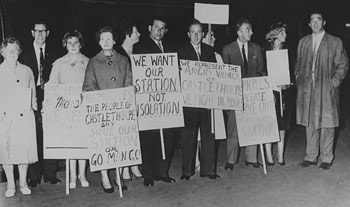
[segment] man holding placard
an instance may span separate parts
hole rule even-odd
[[[142,157],[143,162],[142,167],[142,174],[144,178],[144,185],[148,187],[154,185],[154,181],[158,181],[160,180],[165,182],[170,183],[176,182],[177,181],[169,176],[169,170],[174,150],[177,129],[164,129],[164,136],[165,158],[166,159],[162,160],[161,148],[160,135],[159,130],[140,131],[140,137]],[[167,27],[166,20],[161,17],[154,17],[149,27],[150,35],[135,45],[133,50],[134,54],[168,53],[170,52],[174,52],[173,48],[170,45],[163,41],[163,39],[168,30]]]
[[[239,19],[236,24],[236,31],[238,36],[237,40],[225,46],[222,53],[224,64],[241,65],[241,70],[242,78],[252,77],[256,77],[266,75],[264,68],[262,53],[260,46],[256,44],[249,42],[253,33],[251,23],[246,19]],[[231,110],[226,111],[227,120],[226,124],[227,136],[227,161],[225,165],[225,170],[233,170],[233,166],[238,162],[238,156],[239,146],[235,111]],[[258,168],[262,165],[257,161],[257,148],[254,144],[254,146],[246,146],[246,157],[245,166],[251,166]]]
[[[320,11],[311,13],[309,26],[312,30],[312,34],[304,37],[299,41],[295,69],[297,92],[297,123],[306,126],[306,141],[307,139],[306,154],[304,160],[299,166],[306,167],[317,164],[317,160],[320,150],[320,158],[321,162],[320,169],[325,170],[330,169],[334,158],[333,150],[334,138],[334,131],[335,127],[339,126],[339,87],[342,81],[345,77],[348,69],[348,58],[342,42],[340,39],[325,32],[324,27],[326,23],[324,16]]]
[[[191,176],[195,174],[195,160],[197,145],[197,141],[198,129],[200,128],[201,137],[200,158],[201,167],[200,168],[200,176],[209,178],[210,179],[215,179],[220,176],[216,175],[215,156],[215,138],[213,133],[211,133],[211,113],[210,109],[198,108],[184,107],[184,111],[185,127],[181,129],[181,138],[182,160],[182,174],[181,179],[189,180]],[[201,43],[204,34],[202,25],[198,20],[194,19],[189,26],[188,36],[191,40],[178,50],[179,59],[204,61],[209,62],[216,62],[215,54],[212,46]]]

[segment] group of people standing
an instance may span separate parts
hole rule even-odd
[[[95,37],[102,51],[90,59],[80,52],[84,44],[82,34],[75,30],[64,34],[62,45],[68,53],[59,59],[46,40],[50,32],[47,24],[43,21],[34,22],[31,33],[34,39],[32,47],[22,53],[21,43],[15,37],[7,37],[1,46],[1,55],[5,58],[0,67],[0,88],[31,88],[31,109],[12,110],[0,104],[0,162],[3,166],[8,182],[5,197],[15,196],[16,188],[13,173],[14,164],[18,166],[20,176],[19,189],[25,195],[31,194],[30,188],[36,187],[43,180],[52,184],[62,182],[56,177],[57,160],[43,159],[43,134],[41,114],[46,112],[43,106],[45,83],[67,84],[72,83],[81,83],[84,92],[124,87],[133,85],[130,58],[130,54],[143,54],[177,52],[179,59],[223,63],[241,66],[242,78],[267,76],[265,52],[271,50],[288,49],[285,43],[287,35],[287,25],[280,22],[272,25],[266,37],[268,44],[263,48],[250,41],[253,34],[252,24],[246,19],[239,19],[234,27],[238,37],[235,41],[223,47],[221,55],[213,50],[215,39],[213,31],[205,32],[202,23],[193,19],[188,26],[188,35],[189,41],[177,49],[163,39],[168,31],[166,20],[156,16],[148,26],[149,35],[139,41],[140,34],[136,25],[123,22],[118,39],[112,28],[108,26],[99,29]],[[310,15],[309,25],[313,33],[300,40],[296,56],[289,50],[291,74],[294,85],[275,86],[276,113],[281,141],[277,143],[277,163],[281,166],[285,165],[284,152],[284,142],[286,131],[290,126],[292,96],[290,91],[296,86],[297,92],[296,98],[297,110],[296,117],[297,123],[306,127],[306,136],[307,142],[305,159],[299,166],[304,167],[316,165],[320,150],[321,169],[326,170],[330,168],[334,159],[333,152],[334,128],[339,125],[339,87],[348,70],[348,59],[341,40],[325,32],[324,27],[326,22],[322,13],[316,11]],[[124,180],[134,178],[143,178],[145,186],[153,186],[155,180],[170,183],[177,181],[168,174],[175,147],[180,143],[182,154],[182,173],[181,180],[190,180],[195,173],[196,165],[196,152],[199,144],[200,177],[217,180],[215,136],[211,131],[211,113],[209,109],[183,107],[185,127],[164,130],[164,142],[166,159],[162,159],[161,147],[159,130],[139,131],[142,157],[141,172],[138,166],[123,167],[121,174],[121,184],[115,178],[115,185],[121,185],[123,190],[127,190]],[[231,110],[224,110],[227,139],[227,158],[224,170],[232,170],[239,159],[239,145],[235,111]],[[86,176],[86,160],[70,160],[70,188],[75,188],[78,179],[82,187],[88,187],[89,183]],[[257,168],[262,166],[258,159],[256,146],[247,146],[245,150],[245,165]],[[105,193],[115,192],[107,170],[101,170],[101,184]],[[275,164],[270,142],[265,147],[268,167]],[[198,142],[198,131],[200,131],[200,142]],[[77,176],[77,162],[79,168]],[[282,93],[282,98],[278,97]]]

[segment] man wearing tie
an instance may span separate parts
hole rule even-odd
[[[241,70],[242,78],[255,77],[266,75],[264,68],[262,53],[260,46],[256,44],[250,42],[253,33],[251,23],[246,19],[239,19],[236,24],[236,31],[238,36],[237,40],[225,46],[224,46],[222,54],[223,60],[225,64],[237,65],[241,66]],[[225,170],[233,170],[234,164],[238,163],[238,155],[239,149],[238,134],[237,130],[236,121],[235,111],[231,110],[227,110],[225,114],[226,118],[227,142],[227,161],[225,165]],[[252,166],[258,169],[261,165],[257,160],[257,146],[255,145],[253,146],[247,146],[245,150],[245,160],[246,158],[245,165],[248,166]]]
[[[201,137],[200,156],[200,176],[209,178],[210,179],[215,179],[219,177],[216,173],[215,150],[215,137],[213,133],[211,133],[211,113],[210,109],[184,107],[183,109],[185,125],[181,130],[181,137],[182,163],[182,174],[181,179],[188,180],[195,172],[195,161],[197,145],[198,129],[200,128]],[[190,41],[183,45],[178,51],[179,59],[212,62],[216,62],[215,54],[213,47],[202,43],[202,39],[204,35],[202,24],[198,20],[194,19],[189,25],[188,30],[188,36]]]
[[[169,183],[173,183],[177,181],[169,176],[169,171],[174,151],[176,144],[176,140],[178,129],[175,128],[171,129],[164,129],[164,143],[166,160],[163,160],[162,157],[160,137],[160,130],[156,130],[140,131],[140,139],[142,158],[142,173],[144,180],[144,185],[148,187],[154,185],[154,181],[161,181]],[[161,17],[154,17],[151,22],[148,29],[149,29],[150,35],[139,42],[140,43],[135,44],[133,50],[134,54],[140,54],[163,53],[175,52],[171,45],[164,41],[163,42],[164,37],[168,30],[167,27],[166,20]]]
[[[337,37],[328,34],[324,29],[326,22],[322,13],[318,11],[311,14],[309,25],[313,33],[304,37],[299,41],[295,69],[297,92],[297,123],[306,127],[306,139],[307,143],[306,150],[306,155],[303,162],[299,164],[302,168],[317,164],[317,160],[320,151],[320,169],[325,170],[330,169],[334,158],[333,150],[334,140],[334,131],[335,127],[339,126],[339,87],[342,81],[346,76],[348,69],[348,58],[341,40]]]
[[[37,97],[38,109],[35,113],[37,132],[37,136],[38,154],[39,162],[29,165],[28,172],[28,178],[29,180],[28,185],[31,187],[36,187],[39,183],[40,185],[42,174],[45,182],[50,182],[51,184],[55,184],[61,182],[56,176],[56,173],[58,161],[56,160],[43,160],[43,138],[42,119],[41,115],[42,103],[44,99],[44,85],[49,79],[52,67],[52,63],[57,59],[57,57],[52,49],[46,42],[48,36],[50,31],[45,21],[39,20],[34,22],[33,27],[31,31],[34,40],[30,47],[22,53],[20,58],[20,62],[30,67],[33,72],[36,85],[36,91]]]

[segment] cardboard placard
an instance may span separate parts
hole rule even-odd
[[[245,146],[261,144],[266,143],[276,142],[280,140],[279,135],[277,122],[276,115],[274,99],[272,90],[271,85],[267,76],[263,77],[249,78],[242,79],[243,84],[244,104],[244,111],[235,111],[239,142],[240,146]]]
[[[194,8],[194,18],[202,22],[202,23],[213,24],[221,24],[223,25],[228,24],[229,16],[229,5],[217,4],[211,4],[195,3]]]
[[[181,94],[179,72],[177,53],[162,53],[158,54],[131,55],[131,61],[134,85],[136,89],[136,93],[137,111],[139,127],[140,131],[145,130],[167,128],[180,127],[184,126],[183,111],[182,107],[183,103],[183,99]]]
[[[138,126],[137,122],[135,96],[133,87],[124,87],[126,88],[121,88],[87,92],[83,94],[84,122],[88,131],[89,149],[90,170],[95,171],[133,165],[137,165],[142,163],[139,136]]]
[[[82,84],[45,84],[45,99],[43,105],[43,116],[42,114],[43,122],[44,144],[44,159],[88,159],[88,143],[86,138],[87,132],[83,124],[84,120],[81,95],[82,88]]]
[[[285,85],[289,85],[290,83],[290,76],[289,65],[288,52],[287,48],[282,50],[277,50],[267,51],[266,53],[267,63],[267,67],[269,79],[273,87],[274,86]]]
[[[242,86],[240,66],[231,65],[207,62],[184,60],[180,60],[181,70],[181,86],[184,102],[184,106],[190,107],[216,109],[243,110],[243,105]]]

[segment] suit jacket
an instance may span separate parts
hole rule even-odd
[[[302,38],[299,42],[295,67],[297,94],[297,123],[305,126],[309,126],[309,115],[311,98],[314,98],[315,102],[315,119],[316,129],[328,127],[335,127],[339,125],[339,87],[342,81],[346,76],[349,67],[348,58],[343,45],[342,41],[338,38],[327,33],[325,33],[321,41],[317,52],[316,57],[313,57],[313,49],[312,35],[308,35]],[[312,63],[314,58],[316,59],[314,71],[314,87],[312,81]],[[311,89],[314,88],[314,97],[311,97]]]
[[[30,67],[33,72],[35,83],[36,86],[38,79],[38,65],[34,48],[33,44],[31,44],[27,49],[23,51],[19,58],[19,62]],[[56,52],[50,45],[46,43],[45,50],[45,54],[44,56],[45,58],[43,66],[43,75],[44,83],[48,82],[51,72],[52,68],[52,64],[58,57]],[[38,107],[38,111],[40,111],[42,107],[42,103],[44,99],[44,92],[40,87],[36,87],[36,91]]]
[[[133,50],[133,54],[142,54],[159,53],[163,53],[151,37],[148,36],[139,42],[135,44]],[[165,53],[175,52],[175,51],[172,46],[165,41],[162,41],[162,45]]]
[[[244,64],[244,61],[241,54],[241,50],[236,40],[233,42],[223,47],[223,50],[222,55],[224,63],[227,64],[237,65],[241,66],[242,78],[251,77],[255,77],[262,76],[266,75],[266,70],[264,69],[264,65],[262,53],[260,46],[254,43],[248,42],[248,59],[247,57],[248,67],[246,71]]]
[[[178,51],[178,57],[179,59],[194,60],[198,60],[197,54],[194,48],[190,42],[188,42],[182,46]],[[201,51],[200,59],[201,61],[212,62],[216,62],[215,54],[214,51],[213,47],[210,46],[206,44],[201,43],[201,47],[200,45]]]

